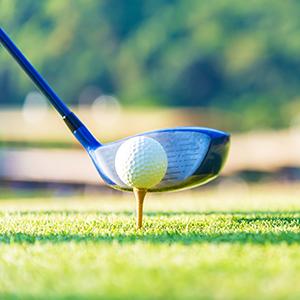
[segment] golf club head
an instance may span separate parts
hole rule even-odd
[[[163,147],[167,155],[168,163],[166,174],[159,184],[149,189],[148,192],[157,192],[181,190],[201,185],[217,177],[221,169],[224,164],[228,153],[230,136],[226,133],[208,128],[190,127],[178,127],[180,128],[165,129],[138,134],[137,136],[143,136],[152,138],[159,142]],[[122,143],[131,137],[130,137],[111,143],[103,145],[98,145],[87,150],[103,180],[111,187],[119,190],[132,191],[132,187],[126,185],[119,177],[115,169],[115,157],[118,149]]]

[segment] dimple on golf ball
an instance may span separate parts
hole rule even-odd
[[[158,184],[162,179],[166,173],[168,162],[165,150],[159,142],[151,138],[143,136],[138,136],[129,139],[122,143],[122,144],[117,151],[115,159],[115,169],[120,179],[128,186],[139,189],[148,189]]]

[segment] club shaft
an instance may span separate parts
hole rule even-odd
[[[69,128],[81,143],[84,147],[93,146],[99,144],[96,140],[84,125],[78,118],[66,105],[58,96],[49,85],[46,81],[31,64],[14,43],[0,26],[0,42],[17,62],[25,72],[29,76],[39,89],[46,97],[63,118],[63,119]]]

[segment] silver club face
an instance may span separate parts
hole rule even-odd
[[[180,128],[166,129],[139,134],[138,136],[143,136],[150,137],[158,141],[163,147],[167,155],[168,161],[167,171],[160,183],[148,190],[150,192],[154,192],[178,190],[200,185],[205,183],[216,177],[224,163],[227,155],[229,143],[229,138],[228,134],[218,131],[204,128],[182,127]],[[94,149],[90,150],[89,153],[98,171],[105,182],[113,188],[121,190],[131,191],[132,188],[123,183],[116,173],[115,166],[115,158],[117,151],[124,141],[128,138],[104,145]]]

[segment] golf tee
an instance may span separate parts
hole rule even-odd
[[[136,201],[136,223],[137,229],[138,229],[142,228],[143,216],[143,207],[144,199],[146,194],[146,190],[143,190],[135,189],[133,190]]]

